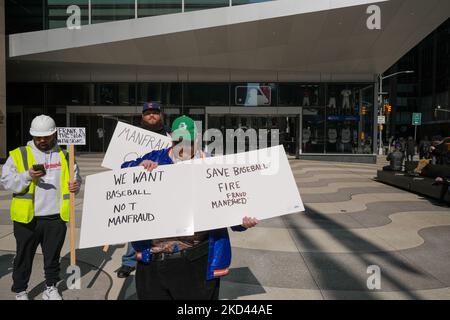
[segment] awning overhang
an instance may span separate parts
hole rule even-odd
[[[9,35],[9,59],[39,61],[166,67],[235,69],[253,71],[274,70],[287,72],[377,74],[382,73],[450,16],[450,0],[382,0],[378,1],[356,0],[279,0],[270,2],[143,18],[82,26],[80,30],[57,29]],[[381,30],[369,30],[366,24],[369,14],[365,11],[372,3],[381,7]]]

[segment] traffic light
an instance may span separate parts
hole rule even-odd
[[[379,124],[379,131],[383,131],[383,124]]]
[[[383,109],[384,113],[391,113],[392,109],[392,106],[388,103],[387,103],[383,105]]]
[[[361,109],[361,115],[366,115],[367,114],[367,110],[366,106],[362,106]]]

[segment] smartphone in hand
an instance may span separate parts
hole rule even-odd
[[[33,170],[38,171],[39,171],[43,172],[44,176],[46,174],[46,170],[44,165],[42,164],[36,164],[34,165],[33,166]]]

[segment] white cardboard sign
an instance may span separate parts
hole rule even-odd
[[[202,164],[194,165],[195,187],[195,202],[194,217],[195,231],[200,231],[232,226],[241,224],[244,216],[255,217],[261,220],[292,213],[304,211],[304,206],[284,150],[283,145],[239,154],[228,155],[221,157],[197,160],[193,162]]]
[[[109,169],[117,169],[121,167],[122,163],[139,158],[151,151],[167,148],[171,145],[171,138],[134,126],[122,122],[118,122],[102,163],[102,166]]]
[[[57,140],[59,145],[86,145],[86,130],[85,128],[75,127],[58,127],[57,130]]]
[[[150,172],[138,167],[104,172],[88,176],[86,180],[79,247],[83,248],[99,246],[106,244],[116,244],[148,239],[193,235],[194,230],[193,219],[192,189],[186,181],[193,181],[183,166],[161,166]],[[173,201],[175,196],[178,201]]]

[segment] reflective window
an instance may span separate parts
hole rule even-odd
[[[39,30],[45,29],[45,23],[43,17],[44,8],[44,4],[42,1],[24,0],[15,0],[13,1],[9,0],[5,2],[5,22],[6,34],[10,34],[34,31]]]
[[[216,8],[229,6],[229,0],[185,0],[185,11],[194,11],[199,10]]]
[[[6,33],[9,34],[65,27],[68,19],[72,13],[67,13],[68,7],[72,5],[79,6],[81,13],[81,25],[85,25],[89,23],[89,0],[45,0],[41,1],[25,0],[10,0],[5,3]],[[91,23],[98,23],[129,19],[135,18],[136,10],[135,6],[136,0],[91,0]],[[182,0],[137,0],[137,17],[143,17],[170,14],[182,12]],[[213,8],[226,7],[230,5],[230,0],[184,0],[186,12]],[[233,0],[232,5],[239,5],[270,1],[274,0]]]
[[[7,96],[6,94],[7,105],[12,105],[35,106],[44,106],[45,103],[44,98],[45,92],[45,88],[44,84],[20,84],[11,83],[7,85]]]
[[[373,85],[349,84],[329,84],[327,92],[326,119],[325,126],[325,149],[326,153],[343,153],[347,154],[358,153],[372,153],[373,108],[374,90]]]
[[[135,93],[135,84],[115,84],[95,84],[95,97],[94,104],[97,105],[107,106],[108,105],[119,105],[123,106],[136,104]]]
[[[48,0],[45,8],[46,12],[46,28],[50,29],[57,28],[66,27],[68,18],[71,16],[72,10],[71,13],[67,13],[68,6],[74,5],[78,6],[80,10],[81,16],[81,25],[87,25],[89,21],[88,20],[88,0]]]
[[[324,85],[318,84],[310,84],[284,83],[279,85],[279,106],[325,106],[325,96]]]
[[[197,83],[189,83],[184,85],[183,92],[183,105],[190,106],[188,105],[197,106],[229,106],[229,86],[227,83],[223,84]]]
[[[99,23],[118,20],[132,19],[135,18],[135,0],[91,0],[91,5],[92,11],[91,16],[92,23]]]
[[[158,101],[165,106],[178,106],[182,105],[182,88],[181,84],[177,83],[146,83],[138,85],[138,105],[143,105],[144,102],[153,101]]]
[[[266,2],[271,1],[275,1],[273,0],[233,0],[232,4],[233,6],[236,5],[250,4],[255,3]]]
[[[301,136],[302,136],[302,153],[324,153],[325,149],[325,144],[326,140],[324,132],[325,132],[325,108],[303,108],[303,120]]]
[[[170,14],[182,12],[182,0],[138,0],[138,17],[154,16],[159,15]]]
[[[85,84],[47,84],[47,105],[59,105],[63,106],[70,105],[89,105],[89,85]]]

